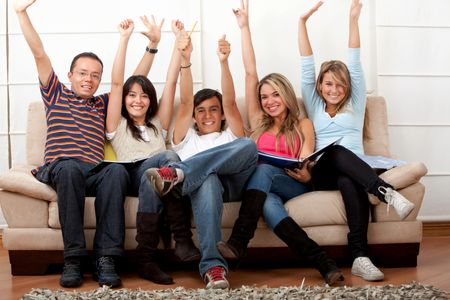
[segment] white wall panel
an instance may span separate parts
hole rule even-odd
[[[2,33],[0,33],[0,84],[3,85],[7,84],[7,53],[6,49],[7,49],[6,39],[6,35]]]
[[[298,29],[298,17],[315,2],[301,1],[280,0],[278,1],[252,1],[250,7],[250,22],[257,63],[258,73],[260,77],[273,72],[279,72],[286,76],[294,86],[298,94],[300,94],[300,58],[297,41]],[[232,50],[230,57],[230,63],[236,86],[236,92],[238,96],[244,96],[244,72],[241,55],[240,31],[231,9],[239,7],[240,1],[227,1],[214,0],[202,2],[202,15],[203,19],[202,36],[202,45],[205,87],[220,86],[220,69],[215,51],[218,38],[225,33],[231,44]],[[348,12],[350,5],[350,1],[327,1],[309,21],[309,31],[318,69],[323,61],[333,59],[347,60],[348,32]],[[374,66],[371,56],[375,50],[373,32],[374,21],[372,16],[373,12],[373,5],[369,1],[363,10],[360,21],[362,44],[362,56],[363,66],[367,75],[368,89],[374,89],[376,79],[372,75]]]
[[[1,115],[0,122],[0,134],[7,134],[8,132],[8,120],[7,101],[8,101],[7,96],[7,86],[2,84],[0,84],[0,117]],[[0,152],[1,153],[3,154],[3,152]]]
[[[377,29],[377,48],[378,74],[385,75],[383,74],[430,75],[450,75],[450,55],[447,54],[450,52],[450,40],[442,37],[450,37],[450,28],[388,28],[382,27]]]
[[[391,153],[400,159],[408,161],[421,161],[425,163],[430,173],[445,173],[450,176],[450,126],[444,127],[397,126],[390,126],[390,137]]]
[[[424,220],[435,221],[446,221],[450,220],[450,210],[447,208],[450,202],[450,176],[425,176],[421,181],[426,187],[425,197],[421,208],[419,213],[419,217]]]
[[[6,1],[0,1],[0,34],[6,34],[6,25],[7,21],[6,16],[7,16],[6,5]]]
[[[0,154],[1,152],[0,159],[0,173],[9,169],[9,158],[8,154],[9,150],[8,151],[9,145],[8,137],[6,134],[2,133],[0,133]],[[1,221],[0,223],[1,225]]]
[[[450,21],[448,13],[450,12],[450,1],[446,0],[376,0],[375,2],[377,6],[377,25],[400,25],[423,26],[450,26]]]
[[[450,125],[450,95],[446,87],[450,86],[450,77],[386,77],[380,76],[378,80],[378,94],[384,96],[387,102],[388,114],[390,124],[445,124]]]
[[[91,51],[97,54],[103,62],[104,66],[104,71],[102,82],[110,83],[110,74],[118,42],[119,33],[111,33],[109,34],[102,34],[90,35],[82,34],[66,35],[62,34],[44,35],[41,38],[44,44],[46,50],[52,62],[53,68],[63,82],[68,82],[67,73],[69,72],[70,64],[74,56],[85,51]],[[37,73],[33,57],[22,35],[16,35],[11,37],[10,42],[10,53],[9,57],[10,69],[10,80],[11,84],[21,84],[38,83]],[[174,35],[170,32],[163,34],[150,75],[150,80],[158,82],[164,82],[166,77],[167,69],[173,48],[174,42]],[[148,40],[139,33],[135,33],[130,41],[127,55],[126,76],[131,75],[145,51]],[[192,55],[192,69],[194,81],[201,81],[201,62],[200,53],[197,52]],[[193,34],[194,48],[200,49],[200,40],[195,38],[197,34]]]
[[[26,139],[25,134],[20,133],[16,134],[12,133],[10,136],[11,142],[11,155],[12,165],[25,164],[26,164]]]
[[[7,83],[7,72],[6,63],[7,59],[6,50],[6,24],[7,18],[6,5],[6,1],[0,1],[0,172],[6,171],[9,167],[9,145],[7,133],[7,121],[8,117],[7,110],[7,102],[8,100],[6,95]],[[0,210],[0,228],[4,227],[6,223],[3,216],[1,209]]]
[[[179,0],[164,0],[166,1],[152,0],[116,1],[102,0],[79,0],[75,1],[69,0],[40,0],[35,3],[29,8],[28,12],[38,32],[53,33],[77,33],[114,32],[120,20],[127,18],[132,18],[135,22],[138,30],[145,28],[138,17],[146,14],[149,18],[152,13],[158,20],[165,18],[164,30],[170,30],[170,20],[175,19],[180,19],[190,25],[192,20],[200,20],[200,0],[191,0],[187,1]],[[9,20],[10,30],[12,34],[22,33],[12,8],[12,0],[9,0],[10,6],[10,16]]]

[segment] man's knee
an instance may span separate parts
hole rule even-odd
[[[252,158],[257,159],[257,148],[256,144],[252,139],[248,138],[241,138],[237,140],[237,141],[240,146],[240,152],[247,156],[249,156]]]
[[[56,165],[53,169],[53,179],[56,181],[63,180],[67,179],[68,180],[79,177],[80,178],[84,177],[83,171],[79,164],[76,160],[70,159],[65,159],[56,163]]]
[[[166,160],[172,162],[179,162],[180,160],[179,156],[173,151],[171,150],[165,150],[163,153]]]

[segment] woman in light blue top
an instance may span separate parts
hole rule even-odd
[[[314,7],[300,17],[299,24],[299,48],[302,59],[302,96],[309,118],[313,121],[316,135],[316,148],[319,149],[343,136],[340,145],[332,146],[314,165],[311,169],[311,183],[314,190],[329,190],[340,189],[346,211],[349,230],[348,237],[348,244],[354,260],[351,273],[369,281],[382,280],[384,275],[371,261],[368,257],[368,244],[367,237],[369,217],[369,202],[367,192],[376,196],[382,201],[392,205],[401,218],[405,218],[415,206],[392,188],[393,187],[379,178],[371,168],[357,156],[364,154],[363,144],[362,140],[366,99],[364,78],[360,60],[360,42],[358,22],[362,6],[360,0],[352,0],[349,16],[349,57],[348,68],[343,62],[334,60],[323,62],[316,81],[313,53],[308,36],[306,25],[307,20],[324,3],[320,0]]]

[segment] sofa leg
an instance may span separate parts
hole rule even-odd
[[[28,250],[30,251],[22,250],[9,250],[9,256],[11,267],[11,275],[42,275],[46,273],[48,269],[51,264],[63,264],[63,251],[38,251]]]

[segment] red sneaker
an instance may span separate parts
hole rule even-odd
[[[207,270],[207,271],[204,276],[204,278],[206,285],[206,289],[227,289],[229,288],[229,284],[226,278],[226,271],[223,267],[219,266],[215,266]]]
[[[146,170],[146,174],[147,178],[153,185],[158,194],[162,196],[166,195],[174,186],[177,182],[178,177],[175,168],[167,167],[160,168],[151,168]]]

